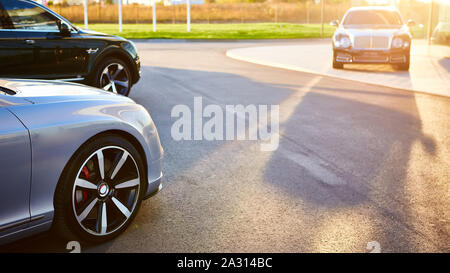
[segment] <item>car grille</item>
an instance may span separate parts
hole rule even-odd
[[[354,48],[359,49],[388,49],[389,47],[389,39],[388,37],[378,36],[363,36],[359,37],[355,37],[354,42]]]

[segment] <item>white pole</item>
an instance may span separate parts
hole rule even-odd
[[[429,12],[427,28],[427,44],[430,45],[431,45],[431,42],[432,30],[433,32],[432,27],[433,19],[432,19],[434,11],[433,10],[433,0],[430,1]]]
[[[321,0],[321,36],[323,39],[324,35],[324,10],[325,0]]]
[[[187,0],[187,32],[190,32],[191,28],[190,24],[191,22],[190,7],[190,0]]]
[[[153,18],[153,32],[156,32],[156,0],[151,1],[153,2],[153,13],[152,18],[153,16],[152,20]]]
[[[122,32],[122,0],[119,0],[119,32]]]
[[[87,7],[88,5],[87,0],[84,0],[84,21],[85,29],[88,29],[88,14]]]

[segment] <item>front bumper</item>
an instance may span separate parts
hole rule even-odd
[[[162,158],[160,159],[152,162],[148,164],[148,182],[147,186],[146,191],[143,198],[144,200],[149,198],[157,193],[161,190],[162,186],[163,175],[162,172]]]
[[[347,63],[370,64],[377,64],[375,63],[384,64],[401,64],[409,62],[409,48],[407,49],[397,49],[383,50],[345,49],[335,49],[335,61],[339,63]]]
[[[135,84],[140,80],[141,76],[141,64],[139,56],[136,56],[136,58],[134,60],[136,72],[133,78],[133,84]]]

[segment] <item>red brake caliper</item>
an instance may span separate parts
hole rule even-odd
[[[78,201],[78,198],[74,199],[77,200],[77,205],[86,201],[88,196],[87,195],[87,191],[83,190],[82,193],[82,199]],[[89,179],[90,177],[89,171],[87,167],[85,165],[82,170],[83,175],[84,173],[85,178]]]
[[[82,170],[83,173],[88,180],[90,178],[89,171],[85,165]]]

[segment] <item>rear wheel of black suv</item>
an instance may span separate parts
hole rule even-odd
[[[94,81],[95,86],[108,91],[126,96],[128,96],[132,85],[132,78],[130,69],[126,63],[120,59],[114,58],[108,58],[101,63],[97,68],[95,72],[95,76]]]

